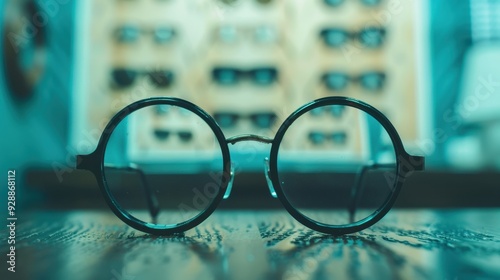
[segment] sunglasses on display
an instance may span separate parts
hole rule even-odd
[[[347,136],[346,132],[341,132],[325,133],[317,131],[313,131],[308,134],[308,137],[309,141],[315,145],[322,145],[326,143],[328,141],[330,141],[336,145],[342,145],[346,144],[347,140]]]
[[[148,76],[149,79],[152,84],[159,88],[165,88],[170,87],[174,80],[174,75],[172,71],[164,70],[142,71],[124,68],[117,68],[112,70],[111,75],[113,83],[115,87],[121,89],[131,87],[135,82],[138,76],[144,75]]]
[[[173,135],[177,135],[179,139],[183,142],[188,142],[192,140],[193,138],[193,133],[190,131],[180,131],[176,132],[165,129],[154,129],[154,134],[156,138],[157,139],[161,141],[166,141]]]
[[[250,119],[253,125],[258,128],[263,129],[271,128],[275,122],[277,118],[276,114],[272,113],[255,113],[247,115],[244,115],[236,113],[228,113],[216,112],[213,116],[217,123],[223,128],[232,128],[236,127],[238,121],[242,119]]]
[[[212,78],[217,84],[229,86],[238,84],[243,80],[250,80],[253,84],[261,86],[268,86],[274,84],[278,79],[278,70],[273,67],[264,67],[245,70],[240,69],[236,68],[226,67],[217,67],[212,70]]]
[[[320,36],[325,44],[327,46],[331,48],[339,48],[343,46],[349,42],[349,40],[356,40],[360,42],[364,47],[374,49],[380,48],[383,44],[385,40],[386,34],[386,29],[379,27],[366,27],[359,31],[350,31],[340,28],[333,27],[331,28],[325,28],[320,31]]]
[[[154,42],[158,44],[167,44],[171,42],[176,37],[176,32],[173,28],[169,27],[158,27],[151,29],[142,29],[137,26],[133,25],[123,25],[123,26],[116,28],[114,32],[114,35],[118,43],[129,44],[136,43],[141,35],[148,35],[153,36]]]
[[[322,75],[321,79],[324,84],[328,90],[335,91],[340,91],[345,90],[350,82],[355,83],[359,83],[364,90],[371,91],[378,91],[382,90],[385,86],[386,82],[386,73],[379,71],[368,71],[356,76],[351,76],[345,73],[337,71],[332,71],[326,73]]]

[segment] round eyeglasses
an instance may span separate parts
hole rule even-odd
[[[119,218],[131,227],[150,234],[165,235],[186,231],[198,225],[213,213],[219,203],[230,196],[235,170],[229,147],[243,141],[255,141],[271,146],[269,154],[263,160],[264,172],[271,196],[280,200],[287,211],[298,221],[309,228],[325,233],[340,235],[360,231],[379,221],[392,207],[407,176],[412,172],[424,169],[424,157],[407,154],[395,128],[383,114],[372,106],[355,99],[343,97],[327,97],[310,102],[293,112],[281,125],[273,139],[252,134],[234,136],[227,139],[214,118],[194,104],[178,98],[159,97],[142,100],[129,105],[114,116],[105,128],[95,151],[88,155],[77,155],[77,168],[90,171],[94,174],[108,205]],[[190,132],[190,141],[183,141],[182,137],[165,137],[159,140],[156,134],[159,130],[177,132]],[[341,118],[330,114],[318,114],[319,111],[330,112],[340,110],[342,114]],[[246,153],[248,162],[256,159],[256,154]],[[169,114],[158,114],[158,109],[167,110]],[[310,135],[321,135],[320,140]]]

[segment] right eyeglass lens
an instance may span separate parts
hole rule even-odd
[[[278,76],[278,70],[274,68],[271,67],[267,68],[260,68],[249,71],[251,72],[250,76],[251,75],[255,84],[263,86],[267,86],[272,84],[276,81]]]
[[[226,25],[228,26],[223,26],[218,29],[218,32],[219,38],[222,42],[229,43],[233,43],[237,41],[238,39],[238,31],[234,26]]]
[[[397,174],[396,151],[387,132],[379,122],[369,114],[359,109],[348,106],[332,105],[323,107],[323,111],[337,111],[340,106],[345,121],[340,122],[333,116],[327,115],[320,121],[308,112],[301,116],[291,124],[285,133],[279,147],[277,164],[279,181],[287,201],[305,217],[315,222],[330,226],[344,226],[370,218],[385,206],[391,197],[395,187]],[[307,135],[306,131],[315,131]]]
[[[277,118],[277,116],[273,113],[258,113],[256,114],[252,114],[250,117],[256,127],[263,129],[267,129],[271,128],[274,124]]]
[[[132,43],[137,41],[140,34],[140,31],[138,27],[129,25],[126,25],[119,28],[117,28],[115,32],[116,40],[121,43]]]
[[[192,111],[176,106],[164,104],[145,107],[131,113],[120,122],[112,132],[105,149],[104,162],[104,181],[112,199],[120,209],[137,219],[150,224],[148,226],[161,229],[174,228],[180,223],[187,222],[204,212],[214,201],[221,190],[223,174],[222,144],[218,140],[213,131],[207,123]],[[158,115],[157,111],[169,111],[168,115]]]
[[[235,113],[214,113],[214,118],[218,124],[221,128],[231,128],[235,127],[237,120],[238,122],[239,116]]]
[[[359,39],[362,45],[368,48],[377,48],[381,47],[383,43],[384,43],[386,30],[384,28],[376,27],[367,27],[360,31],[359,35]]]
[[[161,44],[165,44],[171,42],[174,38],[175,34],[175,30],[171,28],[167,27],[159,27],[154,30],[154,39],[156,43]]]
[[[360,82],[363,88],[369,91],[378,91],[384,88],[385,84],[386,76],[384,73],[380,72],[369,72],[362,74],[360,77]]]
[[[255,41],[261,43],[273,43],[277,41],[277,39],[278,35],[276,29],[271,26],[260,26],[255,29],[254,34]]]
[[[151,82],[155,85],[160,88],[164,88],[169,87],[172,83],[174,79],[174,75],[171,71],[161,70],[158,70],[148,73]]]

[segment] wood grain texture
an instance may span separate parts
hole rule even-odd
[[[7,230],[1,230],[2,266],[0,272],[0,279],[253,279],[473,279],[500,279],[500,209],[469,210],[393,210],[379,223],[365,231],[350,235],[335,237],[315,232],[302,226],[284,211],[217,211],[201,225],[181,235],[166,237],[155,237],[134,230],[122,223],[110,211],[39,212],[27,213],[18,216],[16,248],[16,274],[9,273],[5,262],[7,249]]]

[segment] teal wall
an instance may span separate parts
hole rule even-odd
[[[17,101],[11,97],[11,93],[7,87],[5,81],[4,66],[0,70],[0,174],[5,174],[7,169],[12,168],[22,170],[28,165],[49,165],[53,162],[63,160],[66,156],[65,148],[68,136],[69,112],[72,73],[73,31],[73,1],[51,0],[39,2],[45,3],[44,12],[48,15],[47,36],[47,66],[42,80],[31,99],[26,101]],[[0,12],[2,19],[0,23],[0,30],[3,30],[4,22],[5,1],[1,1]],[[2,66],[4,57],[0,57]],[[4,42],[0,42],[1,47]],[[0,176],[0,181],[4,178]]]

